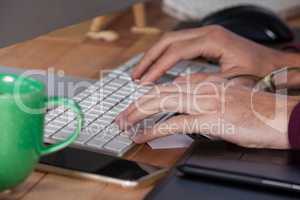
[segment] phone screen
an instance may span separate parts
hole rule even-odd
[[[56,167],[88,173],[119,179],[123,180],[134,181],[153,173],[161,169],[157,167],[152,166],[138,163],[107,155],[97,153],[89,151],[69,147],[56,153],[45,156],[40,159],[40,163]]]

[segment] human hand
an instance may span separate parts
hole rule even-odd
[[[143,143],[156,138],[177,133],[188,134],[192,133],[203,134],[237,144],[244,147],[263,148],[285,149],[289,148],[287,128],[289,117],[293,107],[297,104],[298,100],[293,97],[281,96],[281,95],[252,90],[245,88],[210,82],[204,82],[200,84],[175,84],[164,86],[158,86],[132,104],[117,117],[116,121],[122,129],[128,130],[137,123],[146,118],[156,113],[165,112],[176,112],[181,114],[172,117],[164,122],[155,124],[153,128],[147,128],[138,133],[133,134],[132,139],[137,143]]]
[[[250,74],[262,77],[269,73],[274,69],[285,65],[296,66],[293,57],[289,54],[274,50],[250,41],[235,34],[219,26],[205,26],[207,27],[172,32],[165,34],[150,50],[146,52],[142,60],[134,69],[132,73],[133,79],[141,79],[141,83],[153,82],[159,78],[178,61],[186,59],[192,59],[198,57],[216,61],[220,64],[221,72],[213,75],[212,79],[218,79],[239,74]],[[213,74],[199,73],[191,77],[180,78],[176,81],[186,81],[187,79],[197,81],[202,81]]]

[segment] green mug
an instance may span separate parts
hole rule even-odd
[[[36,80],[22,76],[10,74],[0,74],[0,192],[16,186],[24,181],[34,169],[40,157],[57,151],[66,147],[74,141],[80,133],[83,122],[83,115],[81,110],[77,103],[70,99],[55,97],[50,98],[46,97],[44,84]],[[44,121],[46,110],[49,105],[56,106],[65,106],[77,115],[77,124],[75,132],[68,137],[65,141],[61,141],[57,143],[46,146],[43,142],[43,137]]]

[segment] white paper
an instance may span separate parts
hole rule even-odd
[[[176,134],[172,135],[156,139],[149,142],[148,143],[149,146],[153,149],[167,149],[180,148],[184,148],[188,147],[192,144],[193,140],[192,138],[187,135],[183,134]]]

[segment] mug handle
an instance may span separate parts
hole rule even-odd
[[[74,142],[80,133],[81,129],[83,125],[83,114],[78,104],[73,100],[65,98],[57,97],[51,97],[46,100],[47,107],[50,105],[54,106],[58,105],[62,105],[67,107],[71,109],[74,113],[76,113],[77,124],[76,129],[66,140],[58,142],[58,143],[46,146],[43,144],[41,144],[41,148],[40,148],[39,152],[41,156],[53,153],[62,149]]]

